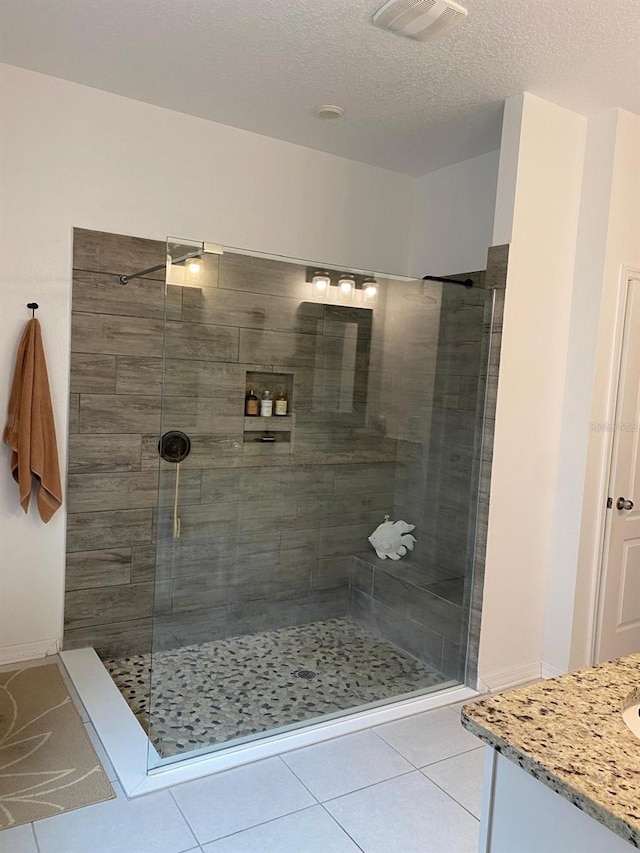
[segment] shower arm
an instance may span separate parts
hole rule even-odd
[[[447,277],[431,276],[427,275],[422,277],[422,281],[434,281],[448,283],[465,286],[468,289],[473,287],[473,279],[467,278],[463,280]]]
[[[128,275],[120,275],[118,278],[119,283],[126,285],[132,279],[140,278],[152,272],[155,272],[166,267],[166,262],[165,262],[139,272]],[[170,263],[175,264],[179,264],[195,257],[201,257],[205,249],[199,249],[175,259]]]

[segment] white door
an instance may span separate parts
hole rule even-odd
[[[598,628],[596,642],[596,662],[617,658],[640,650],[640,278],[630,278],[628,285],[615,421],[612,460],[608,492],[611,505],[607,510],[607,518],[600,593]]]

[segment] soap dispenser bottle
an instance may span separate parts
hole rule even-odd
[[[245,399],[245,416],[258,416],[259,412],[260,406],[258,398],[254,393],[253,389],[250,389]]]

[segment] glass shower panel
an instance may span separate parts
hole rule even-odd
[[[327,269],[332,283],[321,293],[310,281],[318,266],[170,239],[168,249],[157,531],[156,583],[149,725],[151,766],[258,738],[448,686],[464,679],[467,617],[473,560],[475,508],[489,333],[486,314],[491,297],[487,291],[378,275],[375,303],[365,295],[365,272]],[[391,551],[377,553],[367,539],[382,524],[375,544],[390,533]],[[337,284],[342,272],[351,273],[355,286],[347,300]],[[274,401],[254,414],[255,399]]]

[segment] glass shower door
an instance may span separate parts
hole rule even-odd
[[[169,240],[164,335],[162,423],[158,446],[160,473],[156,530],[157,549],[149,733],[154,750],[150,764],[235,744],[461,682],[465,675],[467,602],[463,599],[471,577],[474,515],[487,354],[486,292],[283,260],[187,241]],[[385,523],[375,542],[399,519],[407,527],[392,526],[394,552],[379,556],[367,537]],[[312,279],[321,270],[328,280],[323,289]]]

